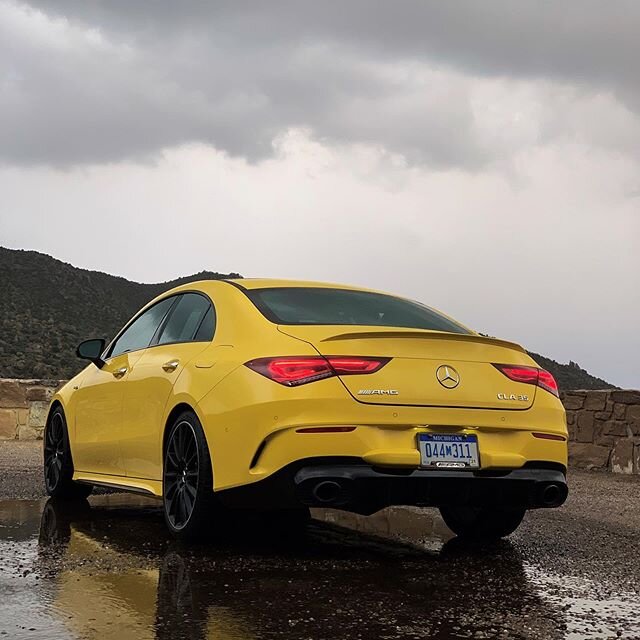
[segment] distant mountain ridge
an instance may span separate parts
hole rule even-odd
[[[121,277],[75,267],[44,254],[35,251],[13,250],[0,247],[0,377],[31,378],[68,378],[78,372],[83,364],[74,356],[77,344],[88,337],[100,337],[111,338],[136,311],[161,292],[190,281],[241,277],[236,273],[224,274],[206,271],[167,282],[151,284],[136,283]]]
[[[533,352],[528,352],[540,366],[553,374],[557,381],[561,390],[590,390],[619,389],[616,386],[590,374],[576,363],[571,361],[567,364],[561,364],[549,358]]]
[[[33,251],[15,250],[0,247],[0,378],[69,378],[81,368],[82,364],[75,356],[75,348],[80,341],[89,337],[111,338],[134,313],[147,302],[164,291],[184,283],[206,279],[239,278],[237,273],[226,274],[206,271],[163,283],[149,284],[133,282],[121,277],[75,267],[45,254]],[[531,353],[537,362],[555,375],[562,390],[616,388],[605,381],[591,375],[574,363],[563,365],[543,356]]]

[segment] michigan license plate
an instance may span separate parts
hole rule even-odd
[[[477,435],[457,434],[452,435],[423,433],[418,435],[418,443],[421,456],[421,466],[427,468],[452,469],[479,469],[479,456]]]

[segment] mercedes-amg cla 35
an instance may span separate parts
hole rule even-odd
[[[103,339],[86,340],[76,353],[91,363],[53,396],[44,439],[44,472],[48,494],[62,498],[86,497],[95,485],[145,493],[162,499],[167,526],[174,534],[187,538],[208,534],[232,507],[304,516],[310,507],[330,507],[369,515],[389,505],[438,506],[447,525],[460,537],[497,538],[514,532],[528,509],[559,506],[566,500],[567,429],[555,379],[516,344],[480,335],[427,306],[401,297],[341,285],[253,279],[193,282],[164,293],[144,307],[107,346]]]

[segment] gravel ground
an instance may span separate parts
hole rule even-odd
[[[70,509],[44,500],[40,470],[40,443],[0,442],[0,633],[12,638],[228,638],[232,639],[433,638],[640,638],[640,478],[591,472],[570,472],[570,499],[561,509],[532,511],[512,538],[492,547],[469,547],[452,537],[434,510],[397,508],[366,518],[333,511],[317,511],[306,535],[251,522],[223,534],[207,545],[195,548],[180,546],[168,538],[156,502],[123,494],[94,496],[83,506]],[[90,612],[83,604],[91,600]]]
[[[0,499],[9,498],[17,498],[21,499],[36,498],[44,496],[44,488],[42,466],[42,441],[4,441],[0,440]]]

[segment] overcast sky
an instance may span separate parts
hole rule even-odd
[[[531,2],[505,1],[276,1],[156,2],[57,0],[26,3],[0,0],[0,245],[42,251],[81,267],[101,270],[141,281],[162,281],[204,269],[245,274],[348,282],[399,292],[440,308],[480,331],[512,339],[559,361],[572,360],[619,386],[640,387],[640,2],[629,0]]]

